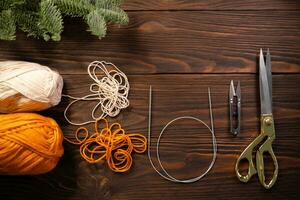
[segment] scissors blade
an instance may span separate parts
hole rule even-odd
[[[233,100],[234,95],[235,97],[235,91],[233,81],[232,79],[230,83],[229,97],[232,102]]]
[[[267,49],[266,62],[267,77],[268,77],[269,88],[271,101],[271,107],[272,105],[272,73],[271,62],[271,58],[269,49]]]
[[[267,68],[266,67],[263,54],[262,49],[260,49],[260,53],[259,72],[259,76],[260,90],[261,110],[261,114],[271,114],[272,112],[272,104],[271,99],[270,88],[269,84]]]
[[[240,81],[238,81],[237,89],[236,90],[236,94],[238,101],[241,101],[241,90]]]

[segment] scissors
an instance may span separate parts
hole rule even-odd
[[[230,132],[233,133],[234,136],[238,135],[240,133],[241,121],[241,91],[240,82],[239,80],[236,89],[235,91],[233,80],[232,79],[230,83],[229,96],[229,102],[230,120]],[[233,102],[235,102],[234,100],[236,97],[236,103]],[[235,122],[237,123],[234,123]],[[234,126],[235,125],[237,126]]]
[[[274,121],[272,111],[272,84],[271,61],[269,49],[267,52],[266,57],[266,61],[265,63],[263,52],[260,48],[259,69],[259,79],[260,93],[261,115],[261,127],[260,134],[241,154],[236,163],[235,168],[236,174],[238,178],[241,182],[248,182],[251,178],[251,177],[257,173],[259,178],[260,183],[267,189],[271,188],[277,180],[278,172],[278,164],[272,148],[272,143],[275,138],[275,134]],[[264,165],[264,157],[263,159],[264,152],[270,154],[274,164],[274,170],[272,178],[267,184],[265,180]],[[244,160],[248,161],[249,165],[247,175],[240,174],[239,169],[240,162]],[[252,157],[252,155],[255,147],[259,146],[260,145],[256,153],[256,169]]]

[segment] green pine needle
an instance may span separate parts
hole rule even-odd
[[[112,9],[118,7],[120,7],[123,2],[123,0],[95,0],[95,5],[97,8]]]
[[[3,40],[14,40],[15,38],[16,26],[15,19],[11,10],[3,10],[0,14],[0,39]]]
[[[128,23],[129,21],[127,14],[122,10],[120,9],[116,11],[117,10],[100,9],[98,9],[98,12],[104,17],[107,22],[111,22],[116,23],[123,24],[123,25]]]
[[[91,12],[86,16],[86,21],[89,26],[90,27],[88,31],[91,31],[92,34],[98,36],[99,38],[99,39],[105,36],[106,34],[106,28],[107,30],[105,19],[102,15],[102,14],[99,10],[95,10]]]
[[[40,32],[38,25],[38,16],[34,14],[36,13],[31,12],[27,12],[23,10],[18,10],[17,18],[17,24],[20,29],[24,32],[26,32],[28,37],[31,37],[38,38],[42,35]]]
[[[69,15],[73,17],[81,17],[87,15],[90,11],[94,9],[93,5],[87,0],[52,0],[54,4],[58,6],[62,13]]]
[[[49,0],[43,0],[40,5],[39,17],[38,26],[40,30],[45,41],[48,41],[50,38],[55,41],[59,41],[60,39],[60,35],[63,29],[63,23],[61,14],[57,7]]]
[[[6,10],[14,7],[18,5],[21,5],[25,3],[25,0],[1,0],[0,3],[0,10]]]
[[[15,40],[16,27],[25,32],[26,32],[29,37],[42,38],[46,41],[50,40],[59,41],[61,38],[61,33],[63,29],[63,20],[62,16],[80,17],[84,18],[89,27],[88,31],[90,31],[92,35],[97,35],[100,39],[106,35],[107,23],[127,24],[129,20],[127,15],[120,7],[124,0],[0,0],[0,40]]]

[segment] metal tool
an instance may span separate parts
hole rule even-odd
[[[233,80],[232,79],[230,83],[229,96],[229,101],[230,119],[230,132],[236,135],[240,133],[240,129],[241,113],[241,94],[240,81],[238,81],[238,84],[235,91]]]
[[[260,50],[259,73],[260,96],[261,108],[261,129],[260,134],[242,153],[236,162],[235,169],[238,179],[243,182],[248,182],[254,174],[258,173],[259,180],[262,185],[267,189],[271,188],[277,180],[278,172],[278,164],[272,148],[272,142],[274,141],[275,137],[274,121],[272,113],[272,85],[271,62],[270,53],[268,49],[266,57],[266,64],[263,55],[262,49]],[[272,178],[268,183],[265,182],[264,163],[264,157],[263,159],[264,152],[270,154],[273,161],[274,166],[274,170]],[[248,161],[249,165],[248,171],[247,175],[240,174],[239,169],[240,162],[244,160]],[[256,153],[256,169],[252,158],[252,154],[256,145],[260,145]]]
[[[156,172],[162,177],[167,180],[178,183],[193,183],[203,178],[212,168],[213,167],[216,160],[217,152],[217,143],[215,135],[214,127],[213,112],[212,105],[210,88],[208,88],[208,100],[209,104],[210,122],[211,127],[210,127],[203,121],[202,120],[192,116],[183,116],[175,118],[169,122],[164,127],[161,131],[158,137],[156,145],[156,155],[158,163],[163,172],[160,172],[156,167],[153,162],[151,158],[151,148],[150,150],[151,142],[151,135],[152,113],[152,88],[150,85],[149,96],[149,102],[148,129],[148,157],[151,165]],[[204,172],[200,175],[193,178],[185,179],[178,179],[173,176],[169,173],[167,171],[163,165],[160,157],[159,148],[161,142],[160,142],[165,130],[173,123],[177,121],[183,119],[187,119],[196,121],[208,128],[208,129],[211,134],[212,138],[212,144],[213,154],[212,159],[208,167],[205,172]]]

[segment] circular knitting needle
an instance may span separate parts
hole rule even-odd
[[[161,131],[158,138],[156,146],[156,153],[158,162],[160,166],[164,173],[164,174],[159,171],[155,166],[153,162],[152,162],[150,149],[151,143],[151,127],[152,105],[152,88],[150,85],[149,94],[149,105],[148,126],[148,156],[150,163],[153,168],[159,175],[165,179],[173,182],[186,183],[192,183],[197,181],[204,177],[211,169],[215,163],[217,151],[217,145],[216,138],[214,132],[213,116],[212,109],[211,99],[210,88],[208,88],[209,107],[210,115],[211,128],[204,122],[201,120],[197,118],[190,116],[186,116],[178,117],[174,119],[167,123]],[[181,180],[176,178],[169,174],[165,168],[163,166],[160,157],[159,150],[160,140],[166,128],[173,123],[182,119],[190,119],[195,120],[207,127],[212,136],[213,150],[213,157],[207,169],[204,173],[199,176],[189,179],[185,179]]]

